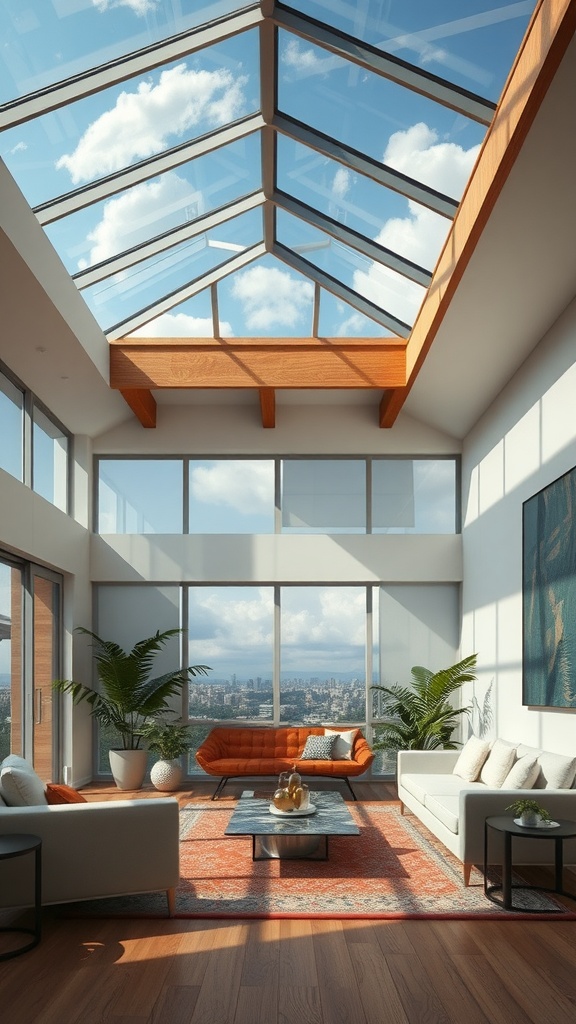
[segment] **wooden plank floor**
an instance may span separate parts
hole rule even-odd
[[[21,957],[0,963],[0,1018],[8,1024],[463,1024],[573,1024],[576,1019],[576,921],[365,921],[279,920],[264,921],[146,920],[61,920],[47,907],[41,946]],[[359,799],[395,799],[393,786],[375,782],[355,786]],[[197,783],[177,795],[181,802],[209,799],[213,787]],[[93,787],[85,792],[89,799],[116,799],[120,794],[111,787]],[[225,799],[232,799],[242,787],[230,785]],[[154,799],[156,791],[147,788],[140,795]]]

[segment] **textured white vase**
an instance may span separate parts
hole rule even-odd
[[[155,788],[160,791],[171,791],[178,788],[182,779],[183,771],[181,760],[178,758],[169,760],[161,759],[156,762],[152,767],[150,773],[150,779]]]
[[[526,827],[538,827],[540,820],[540,815],[534,812],[526,812],[521,815],[520,820],[522,825]]]
[[[141,788],[145,777],[147,765],[147,750],[135,750],[111,749],[109,753],[110,766],[117,787],[122,790],[137,790]]]

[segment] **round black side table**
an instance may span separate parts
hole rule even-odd
[[[484,893],[488,899],[507,910],[522,909],[523,912],[542,913],[548,911],[536,909],[518,908],[512,904],[512,889],[519,889],[555,893],[576,900],[576,895],[563,889],[563,843],[566,838],[576,838],[576,822],[562,819],[558,820],[557,827],[549,828],[529,828],[517,825],[511,816],[492,816],[485,819],[484,844]],[[534,885],[512,884],[512,840],[515,836],[527,840],[553,840],[555,845],[555,884],[553,888]],[[502,868],[502,885],[487,885],[489,831],[499,832],[503,835],[504,849]],[[502,899],[497,898],[493,893],[502,892]]]
[[[0,960],[6,960],[28,951],[39,944],[41,936],[41,855],[42,841],[40,837],[32,834],[8,834],[0,836],[0,861],[34,853],[34,928],[10,926],[0,927],[0,932],[20,932],[32,936],[31,940],[14,950],[0,954]]]

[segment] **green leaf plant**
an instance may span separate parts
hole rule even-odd
[[[179,694],[189,678],[207,674],[211,669],[205,665],[195,665],[151,677],[155,657],[171,638],[183,632],[180,628],[169,629],[137,642],[129,653],[118,645],[83,627],[78,627],[75,631],[91,638],[99,683],[98,689],[70,680],[55,680],[52,685],[56,691],[71,694],[74,703],[88,702],[93,717],[104,727],[110,727],[120,734],[122,749],[140,749],[146,721],[171,712],[169,700]]]
[[[457,749],[460,744],[451,739],[461,717],[470,714],[472,705],[455,708],[450,698],[465,683],[475,680],[476,676],[473,672],[478,655],[474,654],[451,666],[436,672],[420,666],[413,667],[411,685],[406,686],[395,684],[388,687],[375,684],[370,688],[383,694],[381,712],[386,720],[378,729],[377,738],[373,744],[374,748],[393,751],[408,750]]]

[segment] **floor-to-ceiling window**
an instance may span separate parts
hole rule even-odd
[[[221,546],[232,566],[229,583],[203,577],[202,548],[194,541],[195,556],[172,584],[101,584],[96,587],[96,630],[127,649],[156,630],[180,625],[183,641],[166,652],[166,669],[195,664],[210,665],[210,674],[192,679],[174,709],[193,725],[189,773],[199,772],[193,753],[214,723],[275,725],[312,724],[361,726],[370,741],[377,738],[383,712],[372,688],[375,683],[408,683],[415,663],[436,669],[452,664],[458,651],[459,584],[431,584],[352,581],[328,583],[321,569],[314,570],[314,550],[305,537],[330,537],[338,547],[346,544],[345,534],[366,534],[368,557],[382,547],[382,534],[455,534],[459,531],[458,457],[311,456],[168,458],[100,456],[96,460],[97,491],[95,529],[104,534],[148,534],[151,553],[155,547],[151,534],[204,534],[214,550],[212,534],[226,535]],[[257,579],[251,542],[245,535],[285,534],[293,552],[306,545],[306,579]],[[95,766],[96,773],[108,773],[107,752],[114,738],[101,734]],[[379,752],[373,772],[392,775],[395,765]]]

